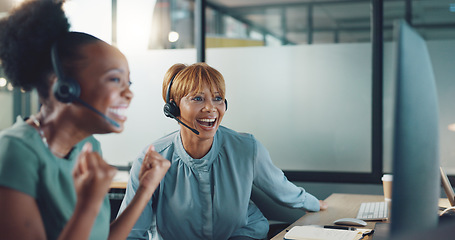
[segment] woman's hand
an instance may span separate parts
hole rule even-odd
[[[155,150],[152,144],[148,149],[144,157],[138,177],[139,185],[133,198],[123,212],[119,215],[117,219],[112,222],[109,237],[109,239],[126,239],[128,235],[149,201],[160,182],[163,178],[171,165],[170,161],[164,158],[157,152]]]
[[[73,176],[75,188],[77,194],[78,202],[96,204],[100,206],[105,196],[109,190],[112,180],[117,172],[116,168],[107,164],[97,152],[92,152],[92,145],[87,142],[84,146],[82,151],[79,156],[73,171]]]
[[[148,193],[152,195],[158,185],[167,172],[171,165],[170,161],[162,157],[159,153],[155,151],[153,144],[148,149],[142,163],[138,178],[140,183],[140,188],[142,188]]]
[[[328,203],[322,200],[319,200],[320,206],[320,210],[322,211],[327,209],[328,207]]]
[[[77,202],[72,216],[66,224],[59,237],[59,239],[88,239],[95,220],[99,212],[104,199],[110,187],[111,182],[117,171],[115,168],[106,163],[98,153],[92,151],[92,146],[90,143],[86,143],[83,148],[82,152],[80,154],[73,170],[73,176],[74,184],[77,196]]]

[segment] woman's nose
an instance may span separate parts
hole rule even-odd
[[[130,86],[127,86],[123,91],[122,95],[123,95],[129,100],[131,100],[134,96],[133,92],[131,91]]]
[[[214,111],[215,109],[215,104],[211,101],[213,100],[207,100],[209,101],[205,101],[205,105],[204,108],[208,111]]]

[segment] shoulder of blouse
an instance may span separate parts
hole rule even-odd
[[[155,152],[156,150],[159,154],[160,153],[164,151],[174,144],[174,143],[177,139],[179,135],[179,131],[177,130],[156,140],[152,144],[155,148]]]

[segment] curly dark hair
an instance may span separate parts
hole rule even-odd
[[[52,67],[50,53],[51,46],[63,35],[69,32],[70,25],[66,16],[62,8],[63,1],[55,2],[52,0],[35,0],[25,2],[17,8],[10,12],[10,15],[0,20],[0,54],[1,64],[7,77],[15,87],[20,87],[26,91],[36,88],[41,97],[48,98],[49,84],[48,78],[49,74],[53,72]]]

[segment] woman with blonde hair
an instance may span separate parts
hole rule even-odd
[[[176,119],[180,124],[180,130],[163,137],[153,143],[157,152],[171,161],[171,166],[129,236],[132,239],[146,239],[148,230],[152,229],[152,235],[168,239],[265,239],[268,231],[268,221],[250,199],[252,185],[256,186],[277,202],[293,208],[301,208],[311,211],[317,211],[327,208],[327,203],[318,200],[303,189],[288,181],[281,170],[274,166],[266,148],[251,134],[237,132],[220,125],[227,108],[226,94],[224,78],[220,72],[204,63],[197,63],[192,65],[175,64],[167,72],[164,78],[162,93],[165,104],[164,111],[166,116]],[[129,205],[138,187],[138,173],[145,154],[145,150],[133,163],[130,179],[121,209]]]

